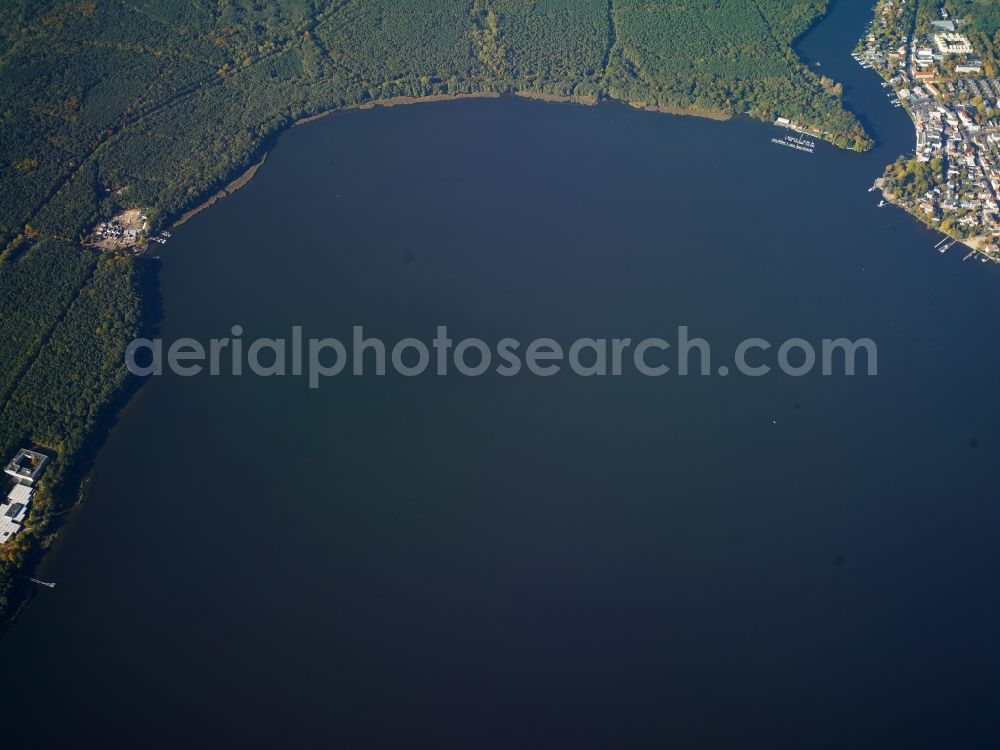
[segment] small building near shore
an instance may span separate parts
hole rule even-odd
[[[13,477],[21,483],[32,485],[39,477],[50,458],[41,453],[23,448],[5,468],[4,472]]]
[[[28,513],[29,506],[35,490],[27,485],[17,484],[7,496],[6,500],[0,504],[0,544],[10,540],[21,530],[23,522]]]

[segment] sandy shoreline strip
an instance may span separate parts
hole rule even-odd
[[[597,97],[576,95],[561,95],[529,90],[518,90],[513,95],[523,98],[539,101],[579,104],[589,106],[594,106],[600,101]]]
[[[337,112],[357,110],[369,110],[379,107],[392,107],[410,104],[468,99],[499,98],[502,94],[495,92],[470,92],[455,94],[438,94],[419,97],[409,96],[399,96],[331,109],[296,120],[292,123],[292,127],[304,125],[326,117]]]
[[[198,206],[184,213],[177,221],[172,224],[171,228],[177,227],[185,223],[199,213],[207,209],[219,200],[235,192],[249,183],[256,173],[266,160],[268,154],[266,152],[260,160],[239,176]]]

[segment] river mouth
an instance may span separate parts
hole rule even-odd
[[[3,696],[26,740],[120,743],[125,735],[150,747],[196,744],[396,746],[413,742],[466,746],[647,744],[669,738],[720,746],[780,732],[790,746],[866,746],[857,737],[879,737],[881,745],[982,744],[994,729],[998,480],[987,459],[1000,443],[996,382],[997,294],[989,273],[932,252],[933,237],[900,212],[879,210],[866,190],[880,156],[845,154],[820,143],[812,155],[772,146],[773,127],[743,120],[720,123],[637,112],[619,105],[579,107],[501,98],[340,114],[286,133],[251,184],[178,229],[162,254],[163,339],[213,339],[240,325],[246,337],[283,336],[300,324],[308,335],[348,338],[354,324],[389,341],[432,335],[444,323],[456,338],[673,337],[683,325],[726,358],[744,338],[870,337],[880,345],[878,376],[622,377],[337,377],[312,391],[303,377],[153,377],[125,410],[96,462],[90,496],[45,566],[58,595],[37,597],[9,633]]]

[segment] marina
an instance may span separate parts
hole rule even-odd
[[[916,131],[916,147],[901,166],[895,166],[886,171],[890,201],[922,219],[927,225],[941,224],[945,233],[961,236],[975,253],[987,259],[1000,260],[1000,159],[997,148],[1000,143],[1000,123],[992,106],[1000,95],[1000,80],[993,76],[989,45],[960,31],[965,22],[949,18],[949,10],[938,4],[940,18],[919,23],[914,4],[899,0],[881,0],[875,7],[875,16],[851,56],[865,68],[873,68],[883,80],[879,84],[894,109],[905,109]],[[913,194],[898,189],[916,171],[925,174],[919,191]],[[952,245],[940,242],[937,247],[943,252]]]

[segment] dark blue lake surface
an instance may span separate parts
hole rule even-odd
[[[504,98],[340,114],[285,134],[250,185],[180,228],[162,253],[163,337],[218,338],[240,323],[246,336],[286,336],[294,324],[313,336],[349,337],[352,324],[392,342],[448,325],[454,338],[675,337],[679,324],[710,341],[719,365],[745,337],[872,337],[879,345],[878,377],[619,377],[337,377],[311,392],[302,378],[165,377],[149,381],[125,409],[97,459],[86,503],[69,520],[42,570],[59,588],[40,592],[5,638],[0,678],[4,747],[526,747],[993,748],[998,742],[1000,586],[1000,390],[1000,272],[932,249],[937,237],[866,191],[885,164],[912,146],[912,126],[848,54],[870,11],[866,3],[843,3],[800,45],[803,56],[846,85],[848,98],[881,140],[875,152],[853,156],[822,144],[812,156],[773,146],[774,127],[744,120],[723,123],[642,113],[612,104],[589,108]]]

